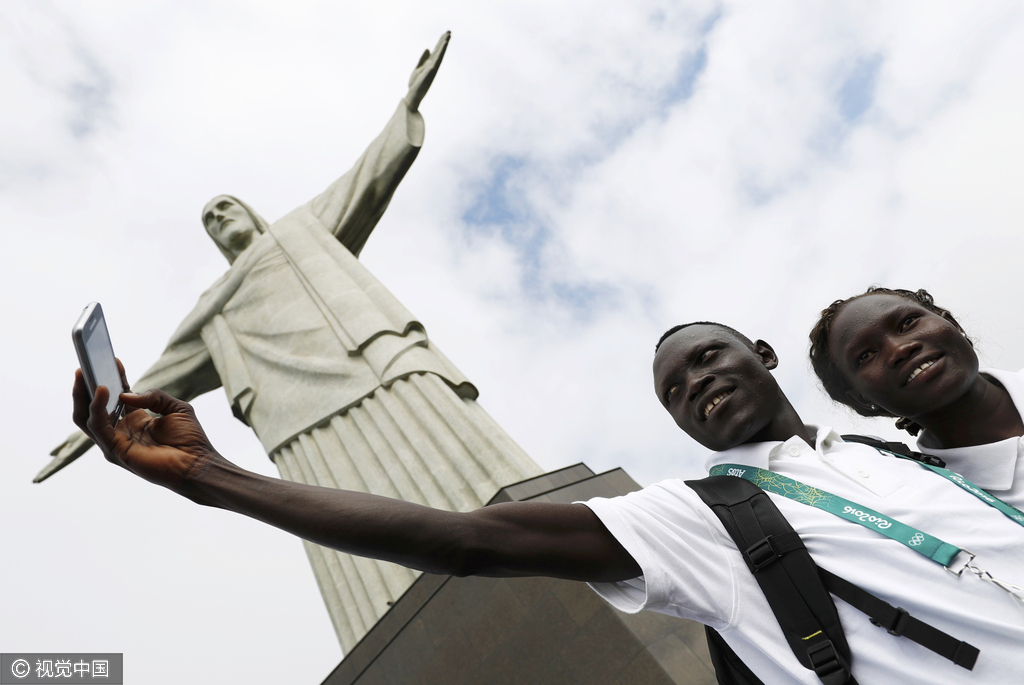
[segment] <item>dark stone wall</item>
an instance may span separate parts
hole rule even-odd
[[[716,685],[702,625],[650,612],[630,616],[613,609],[583,583],[543,578],[505,579],[448,577],[424,574],[324,680],[324,685],[418,685],[587,684]],[[621,468],[597,475],[580,464],[503,488],[490,503],[513,501],[572,502],[598,496],[617,496],[640,488]]]

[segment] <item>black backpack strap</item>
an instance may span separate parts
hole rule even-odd
[[[820,576],[827,589],[833,594],[868,616],[872,624],[887,630],[893,636],[902,636],[952,661],[957,665],[972,671],[980,651],[975,647],[915,618],[900,607],[894,607],[875,595],[826,570],[819,567]]]
[[[813,670],[824,685],[857,685],[850,671],[850,651],[831,596],[818,575],[818,569],[799,537],[765,492],[746,480],[727,476],[713,476],[701,480],[686,482],[716,514],[736,543],[772,609],[787,641],[799,662],[807,668]]]
[[[734,652],[717,631],[710,627],[705,625],[705,630],[709,652],[719,685],[765,685]]]
[[[835,660],[849,672],[849,649],[829,592],[867,615],[873,624],[887,630],[891,635],[904,637],[971,671],[979,655],[977,648],[915,618],[900,607],[895,607],[869,592],[816,565],[798,536],[767,494],[746,480],[727,476],[715,476],[687,483],[716,514],[733,538],[766,597],[794,653],[803,665],[816,671],[823,683],[854,683],[852,676],[845,680],[826,680],[819,671],[826,648],[819,648],[819,658],[809,665],[801,656],[800,648],[813,651],[814,643],[825,638],[843,661]],[[719,657],[727,666],[740,661],[720,636],[709,629],[708,638],[716,669],[719,663],[714,654],[715,649],[728,650],[724,657]],[[808,630],[816,619],[822,622],[820,640],[795,643],[791,636],[805,634],[814,637]],[[865,437],[865,444],[893,444]],[[735,677],[721,682],[746,684]],[[822,593],[827,599],[827,606],[822,607]],[[832,667],[825,667],[826,675],[832,675]],[[804,603],[793,602],[796,596]]]
[[[841,436],[844,441],[864,444],[875,448],[876,449],[888,451],[910,459],[941,468],[945,468],[945,462],[941,459],[932,455],[927,455],[911,450],[906,444],[899,442],[888,442],[875,437],[853,434]]]

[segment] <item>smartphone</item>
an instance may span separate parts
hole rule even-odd
[[[101,306],[98,302],[93,302],[86,307],[73,328],[72,337],[86,384],[91,396],[95,397],[96,389],[100,386],[106,386],[110,393],[106,408],[113,425],[117,424],[123,413],[124,407],[118,395],[128,389],[123,386]]]

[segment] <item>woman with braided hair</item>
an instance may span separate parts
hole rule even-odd
[[[1020,408],[1024,408],[1024,373],[981,368],[973,344],[951,313],[936,304],[927,291],[871,287],[865,293],[834,302],[824,310],[810,334],[810,356],[813,368],[831,398],[865,416],[895,417],[897,426],[916,436],[918,451],[940,457],[949,468],[1017,507],[1024,504],[1024,440],[1024,424]]]

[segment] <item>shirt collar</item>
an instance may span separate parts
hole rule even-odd
[[[793,436],[785,441],[773,441],[743,444],[720,452],[714,452],[709,456],[705,466],[708,471],[717,464],[732,463],[765,469],[769,469],[770,460],[788,450],[796,449],[799,453],[812,451],[809,445],[799,436]],[[815,451],[821,453],[828,451],[837,442],[842,442],[841,438],[831,427],[808,424],[806,427],[815,434]]]
[[[918,450],[926,454],[937,456],[946,462],[947,468],[969,479],[981,488],[999,491],[1012,488],[1022,438],[1010,438],[997,442],[965,447],[945,449],[930,448],[920,444],[925,435],[924,433],[918,440]],[[1019,413],[1024,405],[1024,371],[1016,373],[993,369],[985,369],[980,372],[993,378],[1005,387]]]

